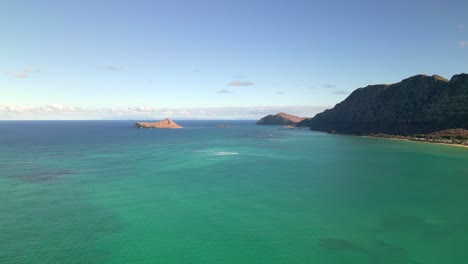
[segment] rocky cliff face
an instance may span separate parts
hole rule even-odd
[[[284,113],[279,113],[275,115],[269,115],[262,118],[255,124],[259,125],[295,125],[305,119],[300,117]]]
[[[327,110],[301,122],[297,126],[308,126],[313,130],[339,133],[362,134],[382,133],[406,135],[427,133],[452,128],[463,128],[468,129],[468,74],[460,74],[452,77],[450,81],[436,75],[432,76],[420,75],[414,76],[395,84],[387,85],[373,85],[357,89],[347,98],[332,109]]]
[[[140,128],[149,128],[168,129],[174,129],[181,128],[183,127],[179,125],[170,119],[168,118],[165,119],[161,121],[152,123],[148,122],[136,122],[135,127]]]

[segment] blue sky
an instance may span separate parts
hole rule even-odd
[[[416,74],[438,74],[448,78],[457,73],[468,72],[468,1],[257,1],[251,0],[219,1],[138,1],[119,0],[109,1],[44,1],[2,0],[0,4],[0,29],[2,41],[0,52],[0,119],[50,119],[157,118],[166,116],[196,118],[257,118],[265,113],[286,110],[299,115],[310,116],[345,99],[348,93],[359,87],[379,83],[393,83]]]

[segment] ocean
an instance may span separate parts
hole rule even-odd
[[[137,129],[133,127],[134,121],[0,121],[0,263],[205,263],[266,263],[377,264],[400,263],[466,263],[468,254],[468,148],[423,143],[337,135],[273,126],[256,126],[254,121],[176,121],[185,129],[173,130]],[[215,127],[227,123],[229,127]]]

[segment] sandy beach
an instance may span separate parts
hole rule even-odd
[[[399,138],[383,137],[367,135],[362,137],[372,138],[385,139],[391,140],[406,141],[418,142],[422,143],[426,143],[451,146],[457,147],[468,148],[468,145],[459,144],[453,143],[454,144],[448,143],[436,142],[432,141],[416,140],[409,139],[405,138]]]

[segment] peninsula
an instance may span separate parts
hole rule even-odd
[[[168,118],[165,119],[158,122],[136,122],[135,125],[136,128],[148,128],[167,129],[176,129],[181,128],[183,127],[179,125],[170,119]]]

